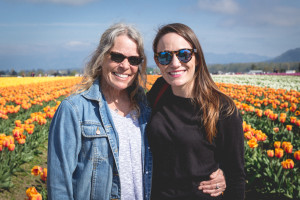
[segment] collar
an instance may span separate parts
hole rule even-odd
[[[102,97],[102,93],[100,85],[100,79],[98,78],[93,82],[92,86],[86,91],[82,93],[83,96],[88,99],[98,101],[102,101],[100,100],[104,97]]]

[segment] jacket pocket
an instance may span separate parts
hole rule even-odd
[[[105,160],[110,156],[111,152],[107,134],[101,125],[102,124],[84,124],[86,125],[82,125],[82,153],[85,155],[83,156],[88,158],[88,159],[93,161],[93,163],[98,162]]]

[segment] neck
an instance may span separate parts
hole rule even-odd
[[[122,90],[118,90],[112,87],[108,86],[108,84],[101,82],[102,92],[106,100],[109,107],[120,115],[123,116],[125,116],[131,111],[132,107],[128,93],[126,89]]]
[[[189,83],[182,86],[171,86],[173,94],[177,96],[183,97],[186,98],[192,98],[193,96],[192,92],[193,90],[194,83],[192,82]]]

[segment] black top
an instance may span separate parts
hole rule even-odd
[[[244,144],[242,124],[242,119],[237,110],[230,116],[225,117],[220,111],[220,117],[217,126],[217,136],[211,144],[206,138],[205,128],[201,126],[199,109],[191,103],[191,99],[174,96],[170,86],[160,98],[159,101],[153,110],[152,116],[147,128],[147,132],[150,146],[153,154],[153,170],[152,191],[151,195],[153,200],[157,200],[174,199],[178,200],[193,199],[222,199],[222,196],[218,197],[213,197],[198,190],[197,187],[202,180],[209,180],[209,175],[220,167],[225,173],[227,187],[224,193],[223,199],[237,200],[244,199],[245,176],[244,169]],[[161,87],[166,82],[161,78],[159,78],[148,93],[148,99],[152,107]]]

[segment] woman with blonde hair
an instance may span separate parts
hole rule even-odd
[[[48,178],[47,183],[48,199],[79,199],[95,199],[99,200],[116,199],[149,199],[150,191],[152,161],[147,139],[144,135],[145,127],[149,117],[150,111],[146,101],[144,90],[140,85],[139,80],[145,81],[146,73],[146,58],[144,53],[142,37],[136,29],[131,26],[123,24],[117,24],[108,28],[103,34],[96,50],[87,65],[82,83],[78,87],[77,92],[64,100],[57,110],[50,126],[48,150]]]

